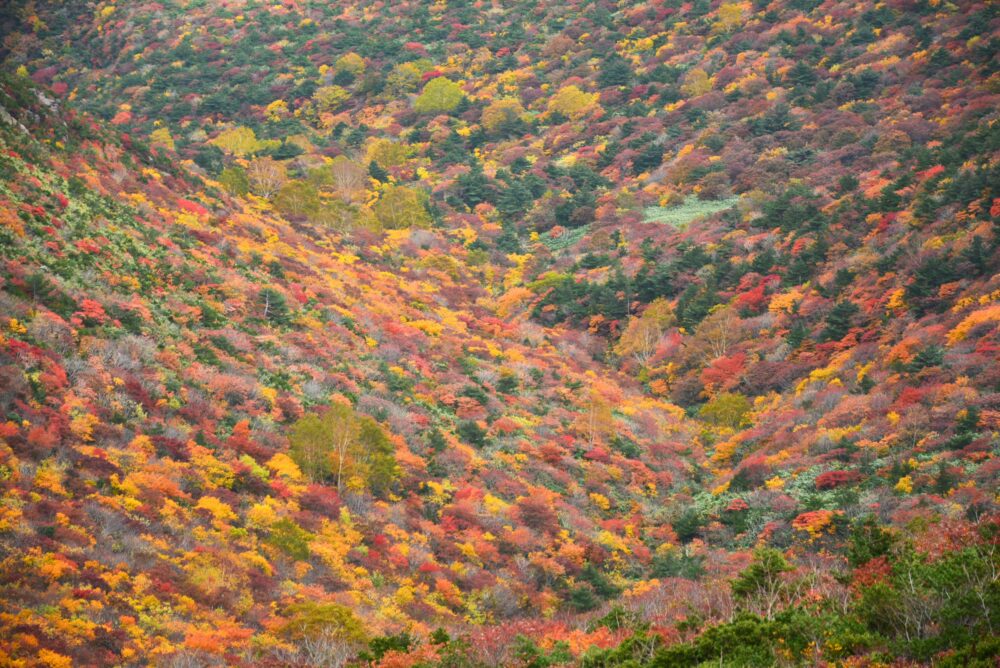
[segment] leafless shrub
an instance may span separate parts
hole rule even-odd
[[[271,651],[269,658],[262,663],[286,666],[334,668],[341,668],[357,655],[360,648],[357,644],[339,637],[331,631],[326,631],[316,636],[300,639],[293,648],[278,648]]]
[[[30,336],[41,344],[64,356],[69,355],[75,347],[71,328],[66,322],[41,314],[30,321],[28,328],[28,332]]]
[[[182,650],[164,658],[156,664],[159,668],[214,668],[218,666],[224,666],[225,664],[220,658],[204,652],[196,650]]]

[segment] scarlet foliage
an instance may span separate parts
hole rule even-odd
[[[860,475],[857,471],[835,470],[825,472],[816,477],[815,483],[817,490],[827,490],[854,483],[860,479]]]

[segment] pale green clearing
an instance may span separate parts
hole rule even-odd
[[[549,232],[542,234],[539,239],[544,246],[551,252],[558,252],[566,249],[572,246],[584,238],[592,226],[588,224],[577,228],[566,228],[557,238],[552,238]]]
[[[648,222],[664,224],[677,228],[683,227],[693,221],[734,207],[739,201],[739,197],[735,196],[726,199],[713,201],[704,201],[689,197],[682,205],[667,207],[647,207],[644,211],[644,222]]]

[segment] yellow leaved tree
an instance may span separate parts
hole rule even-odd
[[[483,110],[481,120],[483,127],[490,132],[496,132],[516,126],[518,122],[523,120],[526,112],[520,101],[515,98],[501,98],[494,101]]]
[[[224,131],[208,142],[237,157],[245,157],[267,149],[276,147],[280,145],[280,140],[259,140],[252,128],[238,126]]]
[[[429,228],[433,222],[424,204],[426,197],[423,192],[403,186],[389,185],[382,189],[379,199],[373,206],[373,210],[380,224],[386,229]]]
[[[663,333],[677,321],[673,310],[665,299],[659,298],[649,304],[642,316],[632,318],[619,340],[615,348],[617,354],[623,356],[631,355],[640,364],[645,365],[652,356]]]
[[[421,93],[414,102],[414,110],[421,113],[441,113],[453,111],[461,102],[464,97],[464,93],[458,84],[444,77],[436,77],[428,82]]]
[[[587,114],[596,106],[598,98],[597,93],[586,93],[573,84],[559,90],[549,101],[547,106],[549,113],[558,113],[575,120]]]

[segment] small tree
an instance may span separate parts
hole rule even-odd
[[[464,97],[464,93],[459,85],[444,77],[436,77],[427,83],[422,92],[414,102],[414,110],[421,113],[439,113],[452,111],[459,105]]]
[[[311,600],[289,606],[285,611],[286,622],[280,627],[280,634],[292,641],[299,641],[318,638],[328,635],[354,643],[360,643],[366,640],[364,625],[348,607],[334,603],[318,603]]]
[[[858,311],[858,307],[853,303],[849,301],[842,301],[837,303],[827,316],[825,322],[825,328],[822,334],[822,338],[827,341],[839,341],[847,334],[851,327],[852,320],[854,316]]]
[[[257,138],[252,128],[238,126],[222,132],[209,143],[233,155],[240,157],[245,157],[275,146],[279,143],[275,140],[266,140],[262,141]]]
[[[242,167],[235,166],[224,169],[219,176],[219,181],[228,192],[234,195],[245,196],[250,191],[250,183],[246,172]]]
[[[645,365],[652,356],[661,337],[666,329],[674,324],[676,320],[674,313],[666,300],[661,297],[650,303],[641,317],[631,319],[625,331],[620,338],[615,348],[615,352],[620,355],[631,355],[640,364]]]
[[[357,416],[351,406],[336,402],[322,415],[308,414],[299,419],[292,427],[290,438],[290,455],[306,475],[317,482],[334,477],[338,490],[342,490],[346,482],[353,477],[360,478],[375,495],[384,495],[399,474],[392,442],[381,426],[369,416]]]
[[[592,389],[584,406],[584,411],[580,413],[575,424],[576,428],[584,435],[591,446],[611,436],[615,430],[615,425],[612,405],[598,390]]]
[[[702,407],[700,414],[704,419],[716,425],[735,429],[745,425],[747,415],[751,409],[751,404],[745,396],[739,393],[723,393],[718,395]]]
[[[874,516],[869,515],[863,519],[856,522],[851,531],[847,554],[850,565],[854,567],[859,567],[878,557],[889,555],[896,542],[895,538],[891,532],[880,526]]]
[[[482,125],[489,132],[505,134],[515,130],[524,123],[525,109],[517,98],[500,98],[490,103],[482,112],[481,121]]]
[[[388,491],[390,486],[399,476],[399,470],[395,457],[395,449],[390,439],[381,426],[372,417],[364,416],[359,419],[359,429],[358,438],[361,451],[359,454],[366,464],[365,476],[368,486],[376,496],[382,496]]]
[[[783,573],[793,570],[780,551],[772,548],[761,548],[755,551],[751,565],[739,575],[732,585],[733,594],[742,601],[749,610],[770,620],[788,595],[788,587],[782,577]]]
[[[344,156],[338,156],[329,164],[328,171],[333,189],[345,201],[353,201],[363,194],[367,183],[367,175],[364,168],[359,164]]]
[[[288,182],[281,187],[274,199],[274,206],[282,215],[295,218],[315,215],[321,207],[321,202],[317,190],[312,184],[297,180]]]
[[[323,417],[332,447],[334,472],[338,491],[342,489],[346,470],[350,462],[351,453],[359,434],[359,427],[351,407],[344,404],[335,403]]]
[[[340,86],[334,85],[320,87],[313,93],[313,99],[317,109],[321,112],[331,112],[337,109],[350,98],[350,93]]]
[[[387,186],[373,208],[378,220],[385,229],[427,228],[431,226],[432,220],[424,205],[424,198],[423,194],[415,190],[402,186]]]
[[[314,480],[322,480],[330,476],[332,472],[332,460],[330,456],[332,449],[332,443],[323,420],[317,414],[307,414],[296,421],[292,427],[290,438],[290,455],[305,475]]]
[[[487,432],[478,425],[475,421],[469,420],[464,420],[458,426],[457,431],[459,436],[465,441],[477,447],[484,447],[486,440]]]
[[[708,93],[712,88],[712,81],[704,70],[700,68],[695,68],[688,71],[683,78],[681,89],[684,94],[689,97],[697,97]]]
[[[259,196],[269,199],[277,193],[287,180],[287,170],[283,164],[269,157],[261,157],[251,161],[247,170],[247,176],[249,181],[250,191]]]
[[[631,67],[625,59],[614,52],[602,63],[597,79],[598,84],[602,87],[621,86],[625,86],[629,84],[633,75]]]
[[[570,591],[569,603],[573,610],[577,612],[586,612],[597,608],[601,602],[591,587],[584,585],[578,585]]]
[[[364,60],[358,53],[350,52],[336,59],[334,66],[335,70],[339,72],[348,72],[356,76],[364,72],[366,65]]]
[[[550,114],[560,114],[574,120],[582,117],[592,110],[597,105],[598,97],[597,93],[586,93],[574,85],[569,85],[556,92],[550,99],[547,108]]]
[[[702,524],[702,518],[696,509],[689,507],[678,518],[673,521],[672,527],[680,540],[685,543],[689,542],[699,534]]]
[[[703,352],[704,361],[707,361],[727,356],[734,345],[741,339],[744,328],[743,322],[732,306],[717,305],[709,309],[709,314],[699,323],[695,332],[695,339],[699,342],[698,349]]]
[[[282,518],[270,526],[267,542],[294,559],[303,561],[309,558],[309,542],[312,536],[289,518]]]
[[[274,324],[286,324],[290,318],[290,314],[286,299],[282,293],[273,288],[263,288],[258,295],[258,301],[262,309],[261,314],[262,318]]]

